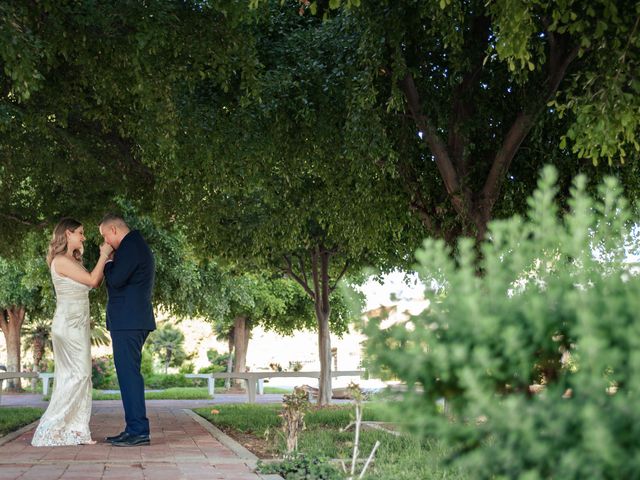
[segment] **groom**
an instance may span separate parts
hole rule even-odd
[[[152,252],[141,235],[137,230],[131,231],[122,217],[114,214],[106,214],[98,226],[105,242],[114,248],[112,260],[107,262],[104,268],[108,297],[106,317],[108,329],[111,335],[115,366],[125,413],[126,426],[124,431],[117,435],[105,439],[115,446],[131,446],[150,445],[149,423],[146,413],[144,393],[144,381],[140,371],[142,347],[149,333],[156,328],[151,300],[155,274],[155,262]]]

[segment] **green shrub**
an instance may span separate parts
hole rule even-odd
[[[185,361],[191,358],[184,350],[185,336],[179,329],[168,323],[164,323],[157,329],[150,334],[147,340],[147,344],[149,349],[159,360],[166,375],[169,367],[175,367],[180,368]]]
[[[154,374],[144,377],[145,387],[152,389],[163,389],[177,387],[200,387],[208,385],[205,379],[195,379],[187,378],[182,374]]]
[[[226,371],[226,365],[222,366],[217,364],[211,364],[211,365],[199,369],[197,373],[211,373],[222,372]],[[224,379],[215,379],[215,387],[224,387],[225,381]]]
[[[213,364],[208,366],[200,368],[197,373],[211,373],[222,372],[226,371],[226,367],[224,367],[217,365]]]
[[[195,369],[195,366],[193,362],[185,362],[180,366],[179,371],[180,374],[187,374],[194,373]]]
[[[287,480],[341,480],[345,478],[342,472],[335,467],[328,463],[327,459],[315,457],[311,457],[300,454],[276,463],[267,464],[259,463],[259,472],[266,474],[279,474]]]
[[[97,389],[112,389],[117,388],[118,383],[117,382],[116,374],[112,356],[104,356],[102,357],[92,358],[92,379],[93,387]]]
[[[229,357],[229,353],[220,353],[215,349],[208,349],[207,352],[207,357],[211,364],[221,367],[226,370],[228,362]]]
[[[141,364],[141,372],[144,377],[150,376],[154,374],[153,361],[153,355],[146,346],[142,351]]]
[[[426,240],[417,255],[417,269],[426,285],[430,306],[426,311],[382,329],[381,318],[366,325],[368,354],[377,368],[386,370],[406,382],[409,390],[398,407],[402,416],[422,438],[441,438],[455,451],[451,458],[477,478],[568,479],[636,479],[640,468],[640,411],[637,407],[640,396],[640,277],[631,274],[625,260],[625,243],[639,242],[628,234],[629,210],[617,183],[609,178],[599,190],[599,200],[593,200],[585,193],[586,181],[582,176],[575,180],[568,211],[561,216],[555,197],[555,170],[546,168],[530,202],[528,217],[493,222],[479,255],[472,239],[460,240],[455,254],[439,240]],[[439,413],[437,399],[445,397],[449,404],[447,415]],[[546,385],[541,393],[532,393],[529,385],[540,382]]]

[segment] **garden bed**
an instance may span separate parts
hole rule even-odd
[[[368,455],[376,441],[381,441],[373,467],[365,478],[372,479],[384,479],[413,480],[420,478],[460,480],[469,478],[456,469],[443,465],[448,454],[445,448],[436,440],[421,442],[407,434],[400,435],[377,429],[362,429],[360,436],[361,459]],[[282,457],[285,451],[285,444],[280,430],[281,420],[278,415],[281,405],[264,405],[232,404],[197,409],[193,410],[212,423],[262,459],[271,462]],[[324,409],[312,408],[305,417],[306,428],[299,439],[299,451],[309,458],[320,458],[330,459],[334,465],[339,465],[339,459],[345,460],[351,458],[354,436],[353,429],[340,431],[351,422],[353,406],[333,406]],[[387,428],[398,428],[391,425],[387,406],[383,403],[372,403],[365,406],[364,421],[381,422]]]

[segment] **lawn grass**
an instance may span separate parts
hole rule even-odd
[[[293,390],[292,388],[264,386],[264,393],[267,394],[290,394]]]
[[[180,400],[211,399],[208,393],[208,389],[204,387],[174,387],[159,391],[149,391],[145,392],[145,399],[150,400]],[[106,393],[100,390],[93,389],[92,394],[92,400],[120,400],[121,396],[119,392],[113,393]],[[49,401],[52,396],[48,395],[42,398],[45,401]]]
[[[471,478],[455,468],[443,465],[448,453],[446,448],[438,440],[421,441],[409,435],[397,436],[386,432],[374,430],[361,430],[360,443],[361,458],[368,455],[377,440],[382,443],[376,454],[375,466],[364,478],[371,479],[395,479],[399,480],[432,479],[465,480]],[[306,414],[305,419],[306,428],[299,439],[299,451],[307,455],[338,459],[347,459],[351,457],[354,438],[354,431],[339,432],[340,428],[346,427],[353,418],[353,407],[349,405],[317,409],[313,409]],[[286,451],[280,428],[281,420],[278,416],[281,405],[228,404],[196,409],[194,411],[225,431],[231,429],[260,438],[266,438],[280,456]],[[366,403],[363,416],[363,420],[387,422],[392,420],[390,410],[386,403]],[[220,413],[211,413],[212,409]]]
[[[0,410],[0,436],[3,436],[22,427],[31,423],[40,418],[44,411],[42,408],[24,407],[2,407]]]
[[[203,399],[210,399],[207,387],[173,387],[158,391],[149,391],[145,392],[145,398],[149,400],[159,400],[166,399],[177,400],[184,399],[188,400]],[[105,391],[93,389],[92,396],[92,400],[118,400],[122,397],[119,392],[113,393],[105,393]],[[274,387],[265,387],[264,394],[284,394],[291,392],[284,388]],[[216,393],[221,394],[225,393],[224,388],[216,389]],[[42,397],[44,401],[49,401],[52,394]]]
[[[149,391],[145,392],[145,399],[150,400],[161,400],[200,399],[210,399],[208,389],[203,387],[174,387],[159,391]],[[120,393],[107,393],[97,390],[93,390],[92,400],[119,400],[121,397]]]

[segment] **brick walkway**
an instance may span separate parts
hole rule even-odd
[[[123,412],[121,407],[108,402],[94,402],[91,423],[92,436],[100,442],[95,445],[64,447],[32,447],[30,443],[34,427],[0,447],[0,479],[40,480],[69,479],[85,480],[102,479],[141,480],[145,479],[162,480],[188,479],[193,480],[254,480],[279,477],[261,476],[253,472],[257,458],[233,442],[187,409],[184,401],[148,401],[148,411],[151,427],[151,445],[139,447],[114,447],[102,441],[103,437],[121,432],[123,425]],[[199,401],[191,407],[202,406]]]

